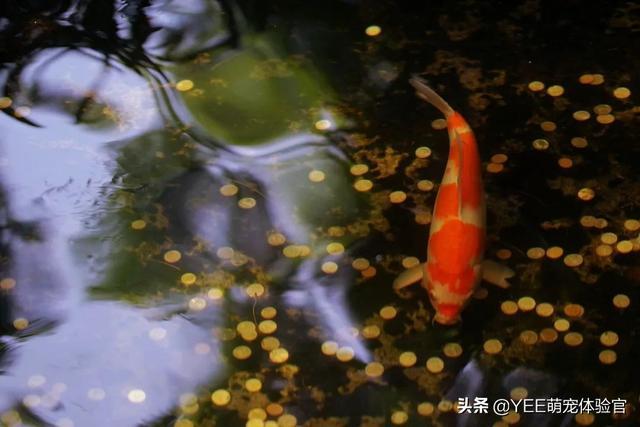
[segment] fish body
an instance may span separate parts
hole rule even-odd
[[[418,78],[412,78],[410,82],[416,90],[418,96],[437,107],[446,116],[450,145],[446,169],[436,197],[428,239],[427,260],[423,267],[422,284],[427,290],[432,304],[436,312],[434,320],[442,324],[452,324],[458,322],[463,308],[482,278],[482,268],[486,229],[485,220],[485,199],[481,174],[481,163],[474,134],[464,118]]]

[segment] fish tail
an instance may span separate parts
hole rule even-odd
[[[417,76],[413,76],[409,81],[411,85],[415,88],[417,95],[422,99],[426,101],[431,104],[443,113],[446,118],[448,118],[455,113],[449,104],[432,89],[428,86],[424,80]]]

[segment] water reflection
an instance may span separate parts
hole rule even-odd
[[[459,427],[472,427],[489,425],[494,416],[491,405],[496,399],[512,399],[517,402],[521,399],[549,399],[556,396],[559,389],[557,380],[552,374],[530,368],[518,367],[501,375],[482,367],[481,362],[473,357],[457,375],[452,385],[445,394],[445,398],[457,403],[459,397],[468,398],[467,402],[472,408],[456,417],[455,425]],[[518,425],[529,426],[548,426],[552,419],[552,414],[546,413],[522,412],[518,420]],[[483,413],[480,405],[475,405],[476,399],[486,399],[487,405],[487,411]],[[569,413],[565,418],[571,422],[572,417]]]
[[[85,53],[52,49],[35,56],[21,74],[23,91],[38,90],[28,116],[44,127],[38,129],[4,115],[5,136],[2,142],[3,182],[7,190],[7,205],[12,221],[36,224],[37,239],[14,235],[7,241],[12,260],[4,274],[17,282],[7,295],[12,319],[26,319],[11,336],[5,336],[4,374],[0,378],[0,411],[18,408],[23,418],[56,425],[134,425],[150,422],[179,404],[181,398],[205,384],[216,384],[236,361],[228,360],[228,344],[220,341],[220,330],[236,329],[232,319],[255,319],[256,299],[246,296],[246,284],[257,281],[268,287],[261,304],[297,309],[304,314],[304,322],[279,321],[278,329],[291,331],[282,340],[294,359],[299,351],[296,335],[317,329],[316,345],[326,338],[352,348],[360,361],[371,361],[370,353],[353,331],[356,322],[346,297],[354,281],[353,273],[343,269],[333,276],[321,271],[326,262],[344,265],[350,261],[350,239],[340,239],[346,250],[332,255],[325,250],[332,239],[317,230],[355,221],[363,213],[364,200],[351,196],[347,157],[314,128],[317,120],[329,121],[328,131],[342,121],[337,113],[322,107],[331,94],[307,64],[296,63],[275,86],[270,79],[247,81],[234,88],[265,100],[246,116],[229,120],[219,115],[232,104],[248,106],[247,99],[231,92],[203,97],[180,93],[154,79],[147,80],[121,67],[108,67]],[[187,74],[198,88],[239,70],[272,72],[281,63],[268,37],[211,71],[206,67],[173,68],[177,80]],[[282,258],[282,247],[267,242],[267,236],[277,230],[288,242],[308,249],[304,257]],[[167,5],[155,4],[149,15],[160,23],[164,17],[177,26],[156,34],[158,40],[193,23],[166,17]],[[189,44],[204,48],[200,35],[182,31],[183,39],[171,43],[174,55],[191,56]],[[162,261],[162,254],[170,248],[181,252],[183,260],[175,266]],[[218,189],[232,182],[240,188],[237,198],[221,195]],[[180,283],[184,272],[194,272],[198,278],[193,288]],[[326,178],[320,185],[308,179],[311,170],[321,171]],[[221,300],[211,299],[210,289],[220,289],[226,296]],[[146,230],[132,229],[131,223],[143,217]],[[232,259],[220,257],[219,248],[232,248]],[[256,206],[239,206],[240,198],[251,199]],[[240,145],[220,148],[220,141]],[[338,203],[342,212],[328,215]],[[268,104],[277,98],[278,108]],[[292,121],[276,120],[274,114]],[[308,95],[299,98],[301,87]]]
[[[138,425],[151,420],[174,407],[181,395],[192,391],[212,377],[220,369],[216,342],[205,329],[179,316],[172,316],[162,321],[166,314],[161,307],[148,311],[113,302],[86,302],[71,308],[60,324],[49,330],[39,331],[39,335],[7,341],[10,350],[5,357],[5,372],[0,383],[0,406],[3,411],[20,404],[33,415],[47,424],[58,424],[67,419],[78,425]],[[145,398],[136,398],[134,390],[142,390]]]
[[[129,5],[130,10],[139,12],[143,9],[148,18],[150,25],[155,29],[146,42],[147,51],[154,55],[173,61],[184,61],[195,57],[202,52],[207,52],[221,45],[227,44],[236,48],[239,36],[238,27],[243,22],[237,22],[235,7],[233,3],[226,1],[182,0],[161,0],[152,2],[148,8],[142,8],[134,4]]]

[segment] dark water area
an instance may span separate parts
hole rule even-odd
[[[539,1],[332,1],[328,2],[175,0],[55,0],[0,3],[0,426],[367,426],[638,426],[640,371],[637,367],[640,286],[640,123],[638,119],[640,6],[637,2]],[[417,284],[395,292],[392,285],[398,274],[425,261],[433,207],[450,149],[445,124],[439,111],[416,97],[408,79],[419,75],[470,122],[480,151],[487,208],[487,258],[516,272],[508,289],[482,282],[454,327],[437,324],[426,290]],[[476,404],[488,400],[487,413],[465,413],[464,399]],[[525,399],[541,399],[544,409],[524,410]],[[503,414],[491,405],[500,399],[512,399]]]

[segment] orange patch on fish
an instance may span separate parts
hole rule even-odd
[[[452,219],[445,222],[441,229],[430,235],[429,246],[430,258],[435,258],[434,264],[438,265],[441,270],[453,275],[462,274],[474,266],[470,262],[477,258],[478,254],[483,252],[484,235],[483,230],[474,225],[464,223],[457,219]]]

